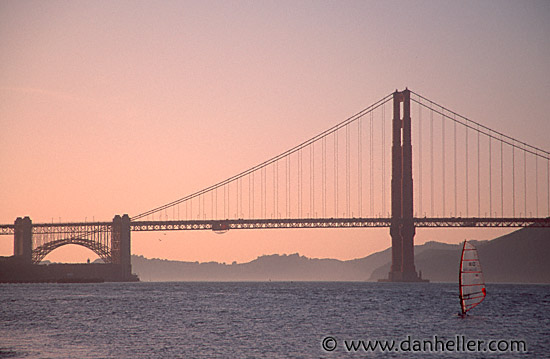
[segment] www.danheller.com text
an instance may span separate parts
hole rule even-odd
[[[416,339],[409,335],[401,340],[357,339],[351,339],[337,338],[333,336],[327,336],[322,339],[321,345],[323,350],[328,352],[332,352],[336,350],[343,350],[346,352],[489,352],[493,353],[504,352],[527,352],[527,345],[524,340],[510,339],[470,339],[463,335],[459,335],[449,338],[434,336],[428,339]]]

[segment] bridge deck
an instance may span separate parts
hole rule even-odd
[[[222,231],[232,229],[273,229],[306,228],[372,228],[389,227],[391,223],[391,218],[299,218],[297,219],[238,219],[216,220],[183,220],[161,221],[137,221],[131,222],[131,231],[159,231],[182,230],[209,230]],[[514,227],[550,227],[550,218],[469,218],[451,217],[449,218],[414,218],[415,227],[422,228],[491,228]],[[64,233],[68,234],[81,233],[89,231],[110,231],[111,222],[78,222],[76,223],[33,223],[33,233],[39,234],[50,233]],[[0,228],[0,235],[14,235],[14,224],[2,224]]]
[[[137,221],[131,223],[131,230],[136,231],[195,230],[217,230],[221,231],[232,229],[272,229],[305,228],[369,228],[390,227],[391,218],[320,218],[314,219],[303,218],[299,219],[249,219],[174,221]],[[426,228],[464,227],[465,228],[488,227],[550,227],[550,218],[501,218],[497,219],[491,218],[414,218],[415,227]]]

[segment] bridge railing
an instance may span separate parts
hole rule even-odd
[[[392,218],[302,218],[300,219],[238,219],[216,220],[180,220],[158,221],[133,221],[130,226],[132,231],[165,231],[188,230],[210,230],[222,232],[233,229],[284,229],[307,228],[369,228],[390,227]],[[424,228],[438,228],[451,227],[474,228],[491,227],[495,228],[506,227],[550,227],[550,218],[453,218],[414,218],[415,227]]]

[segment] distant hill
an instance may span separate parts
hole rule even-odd
[[[496,282],[520,282],[543,283],[550,283],[550,229],[525,228],[520,230],[487,242],[479,248],[479,254],[485,275],[487,281]]]
[[[144,281],[319,281],[373,281],[387,277],[391,262],[391,250],[389,248],[363,258],[345,261],[333,259],[311,259],[298,254],[286,255],[265,255],[247,263],[226,264],[214,262],[205,263],[174,261],[159,259],[148,259],[141,256],[132,256],[133,271]],[[550,229],[525,228],[490,241],[476,242],[487,282],[511,282],[550,283]],[[436,282],[456,282],[461,246],[435,242],[429,242],[415,246],[415,262],[417,270],[421,270],[423,277]]]
[[[539,283],[550,283],[550,228],[531,228],[527,227],[495,239],[488,241],[475,242],[486,282]],[[416,251],[420,246],[415,246],[415,263],[417,270],[422,270],[422,276],[432,281],[453,282],[458,282],[458,269],[461,251],[461,245],[451,245],[434,242],[429,242],[424,245],[425,249],[421,252]],[[387,276],[390,266],[389,262],[384,265],[375,269],[369,279],[374,280]]]
[[[461,252],[461,245],[454,245],[431,241],[424,244],[415,246],[415,264],[417,271],[422,271],[422,277],[434,282],[452,282],[457,281],[458,269]],[[391,265],[391,257],[390,260],[374,270],[369,278],[372,282],[382,278],[387,278]]]
[[[332,259],[312,259],[296,254],[290,255],[267,255],[259,257],[251,262],[239,264],[226,264],[214,262],[205,263],[172,261],[159,259],[147,259],[141,256],[132,256],[132,263],[133,271],[138,274],[141,280],[148,281],[282,281],[365,281],[372,270],[386,261],[386,259],[380,261],[373,260],[373,264],[369,265],[366,258],[350,261],[343,261]]]

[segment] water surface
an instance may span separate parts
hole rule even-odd
[[[423,357],[537,358],[550,356],[550,285],[487,285],[487,300],[472,311],[472,315],[464,319],[455,316],[459,309],[457,286],[453,284],[427,284],[287,282],[249,283],[173,283],[34,284],[0,284],[0,357],[31,358],[295,358]],[[468,352],[443,349],[440,342],[438,351],[414,351],[415,341],[455,340],[459,339],[492,341],[501,348],[510,347],[510,341],[524,341],[528,352],[507,351],[490,352],[487,348]],[[360,341],[395,341],[397,346],[385,354],[379,349],[366,353]]]

